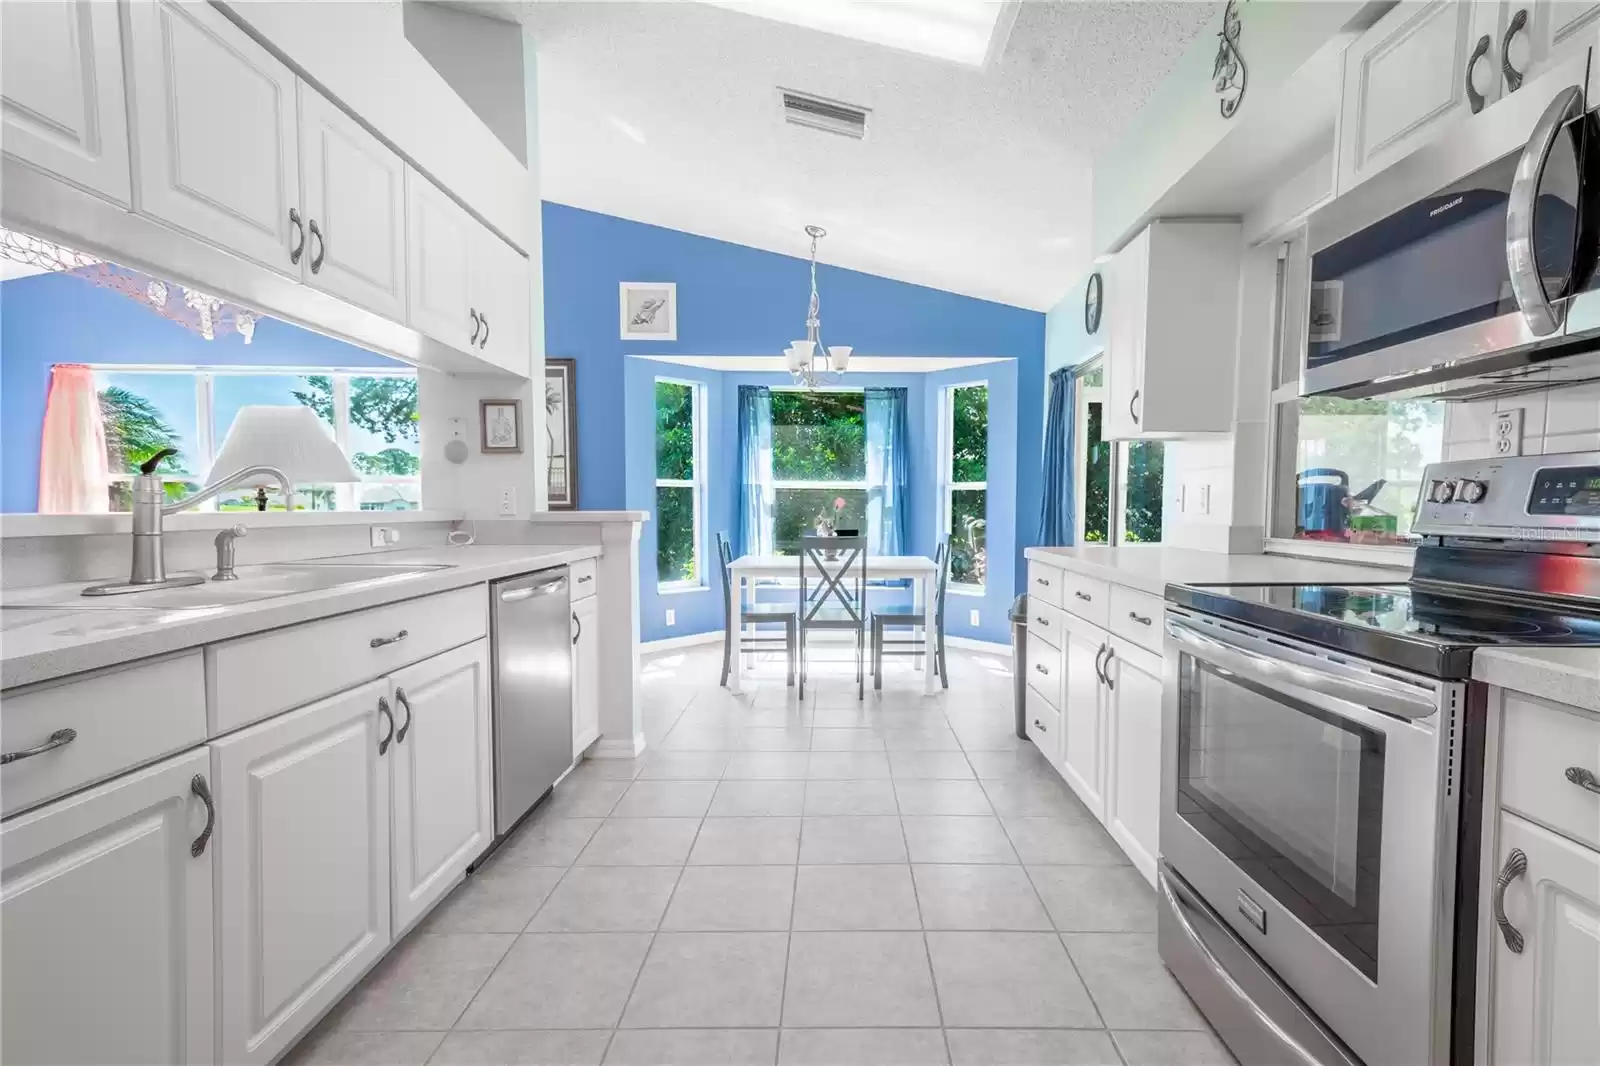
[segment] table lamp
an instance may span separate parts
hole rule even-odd
[[[247,405],[240,408],[212,465],[213,475],[258,465],[277,467],[296,485],[310,485],[360,482],[361,478],[314,411],[303,405]],[[263,477],[257,486],[256,499],[258,511],[265,511],[267,502],[265,483],[271,479]],[[285,510],[294,510],[294,500],[285,500]]]

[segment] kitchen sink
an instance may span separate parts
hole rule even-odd
[[[237,566],[237,580],[224,582],[208,581],[198,585],[155,589],[112,596],[83,597],[83,582],[9,590],[4,595],[5,628],[28,623],[24,616],[37,610],[114,612],[119,611],[142,611],[153,608],[172,610],[214,608],[283,596],[350,586],[388,584],[426,573],[451,568],[446,564],[350,563],[332,562],[287,562]]]

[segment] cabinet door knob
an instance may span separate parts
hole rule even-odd
[[[1511,882],[1525,873],[1527,868],[1527,857],[1521,849],[1513,848],[1508,855],[1505,863],[1496,879],[1492,901],[1493,916],[1508,949],[1519,955],[1524,949],[1524,938],[1506,916],[1504,908],[1505,891]]]
[[[1485,34],[1479,38],[1467,63],[1464,76],[1464,85],[1471,112],[1475,115],[1482,110],[1486,101],[1484,95],[1478,91],[1474,82],[1474,77],[1478,62],[1486,55],[1491,43],[1490,35]]]
[[[215,824],[215,808],[211,792],[204,776],[197,773],[192,779],[190,785],[190,792],[200,799],[206,808],[207,817],[205,825],[200,834],[191,844],[191,857],[198,857],[203,853],[213,832]]]
[[[1527,25],[1528,17],[1528,10],[1524,7],[1514,13],[1503,36],[1501,46],[1501,67],[1508,92],[1515,92],[1522,86],[1524,79],[1523,73],[1519,71],[1512,65],[1509,52],[1512,41]]]
[[[405,709],[406,715],[404,722],[399,728],[395,737],[396,743],[403,743],[411,726],[413,717],[411,706],[402,688],[397,686],[395,694],[397,704]]]
[[[1600,780],[1596,779],[1595,775],[1584,768],[1575,766],[1566,768],[1564,775],[1568,781],[1588,791],[1600,794]]]
[[[0,754],[0,765],[6,765],[42,754],[71,743],[78,735],[75,729],[64,728],[53,731],[46,740],[35,746],[17,751]]]

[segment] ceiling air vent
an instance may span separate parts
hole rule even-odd
[[[799,92],[779,88],[786,123],[818,129],[858,139],[864,138],[869,109]]]

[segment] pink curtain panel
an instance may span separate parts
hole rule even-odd
[[[60,364],[53,366],[42,433],[38,507],[39,514],[105,513],[109,511],[109,478],[105,426],[91,368],[80,364]]]

